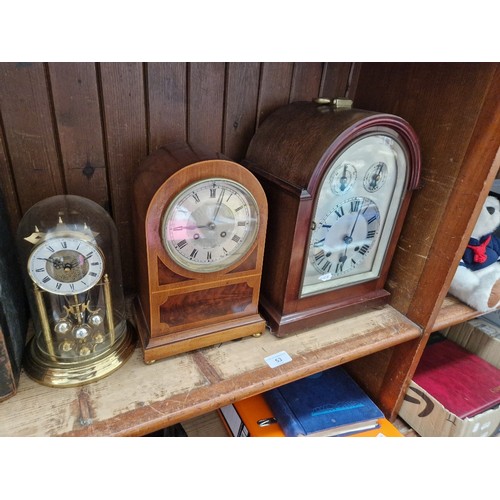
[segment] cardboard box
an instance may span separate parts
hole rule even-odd
[[[469,351],[477,355],[497,368],[500,368],[500,326],[490,321],[484,317],[474,319],[448,328],[440,332],[445,336]]]
[[[399,413],[400,417],[412,427],[420,436],[427,437],[484,437],[496,435],[500,426],[500,406],[485,411],[473,417],[461,419],[449,411],[439,402],[412,380]]]

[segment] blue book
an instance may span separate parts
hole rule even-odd
[[[267,402],[285,435],[290,437],[305,436],[309,437],[322,436],[338,436],[375,428],[379,426],[378,419],[384,418],[384,414],[343,368],[339,366],[268,391],[264,395]]]

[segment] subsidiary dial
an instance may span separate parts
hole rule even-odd
[[[379,161],[371,166],[366,173],[364,179],[364,185],[365,189],[369,192],[374,192],[378,190],[382,187],[386,180],[388,172],[388,168],[386,163]]]
[[[321,220],[317,224],[311,243],[312,249],[310,260],[316,271],[320,274],[320,278],[325,281],[334,277],[344,275],[354,271],[369,252],[378,237],[380,221],[379,209],[373,201],[365,197],[352,197],[337,205]]]
[[[340,195],[348,192],[351,188],[356,180],[357,176],[357,171],[353,164],[348,162],[344,162],[332,171],[330,178],[330,185],[333,192]]]

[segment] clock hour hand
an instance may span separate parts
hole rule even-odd
[[[53,268],[59,269],[63,267],[63,261],[60,259],[46,258],[38,257],[39,260],[44,260],[50,263],[55,267]]]

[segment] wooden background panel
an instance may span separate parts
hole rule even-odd
[[[131,188],[136,169],[145,156],[167,142],[185,140],[198,143],[215,152],[219,151],[236,161],[244,157],[249,142],[255,130],[266,116],[279,106],[298,100],[310,100],[323,92],[341,94],[348,88],[350,63],[294,62],[163,62],[145,63],[137,62],[83,63],[0,63],[0,179],[2,192],[15,229],[22,215],[37,201],[56,194],[78,194],[94,200],[110,212],[118,228],[125,288],[131,292],[135,291],[135,264],[131,216]]]
[[[223,138],[223,147],[222,152],[227,156],[235,161],[240,161],[243,157],[247,146],[251,139],[255,130],[255,126],[257,110],[258,87],[260,72],[260,65],[257,63],[229,63],[228,68],[226,94],[226,101]]]
[[[186,141],[186,103],[187,67],[186,63],[148,63],[145,69],[147,78],[146,83],[148,120],[149,152],[153,151],[167,142],[172,141]]]
[[[193,143],[206,146],[207,151],[222,152],[222,140],[224,105],[225,85],[226,65],[222,63],[208,63],[189,63],[189,93],[188,140]]]
[[[261,67],[261,78],[256,127],[268,116],[268,114],[278,107],[285,105],[289,103],[293,70],[293,63],[270,63],[263,63]]]
[[[14,235],[21,217],[21,210],[18,202],[14,179],[10,167],[4,145],[5,142],[3,138],[4,136],[3,131],[0,127],[0,196],[2,197],[3,203],[9,213],[9,222],[12,233]]]
[[[133,248],[131,190],[136,168],[147,153],[146,119],[143,68],[141,63],[100,63],[100,69],[102,84],[102,96],[104,112],[104,125],[110,186],[111,213],[117,227],[120,241],[121,259],[124,272],[124,284],[127,289],[132,289],[136,288],[135,271],[137,265],[134,259]]]
[[[109,207],[108,189],[99,98],[95,63],[50,63],[48,67],[54,107],[54,112],[67,192],[89,198],[104,207]]]
[[[0,70],[0,106],[6,142],[21,209],[23,213],[35,203],[47,197],[64,192],[66,188],[60,167],[52,118],[52,112],[45,63],[3,63]]]

